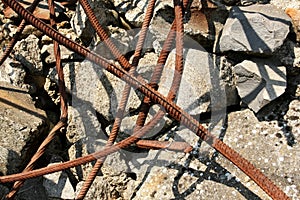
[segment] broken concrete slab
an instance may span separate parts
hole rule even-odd
[[[232,51],[241,52],[245,52],[251,54],[265,54],[269,55],[277,49],[282,45],[287,36],[290,31],[291,19],[281,10],[272,5],[251,5],[253,6],[242,7],[234,6],[231,10],[228,18],[225,24],[219,43],[219,48],[221,52]]]
[[[1,153],[0,162],[0,173],[4,175],[16,173],[23,169],[37,148],[37,146],[45,136],[48,130],[48,122],[45,112],[35,107],[30,95],[23,89],[18,88],[6,83],[0,82],[0,128],[1,132],[0,137],[0,149]]]

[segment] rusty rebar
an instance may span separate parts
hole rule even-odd
[[[108,62],[100,56],[91,52],[87,49],[68,39],[55,31],[28,12],[14,0],[3,0],[8,5],[30,23],[57,41],[62,44],[90,60],[98,64],[127,83],[136,88],[145,95],[150,97],[152,102],[162,105],[171,116],[178,121],[197,134],[201,139],[205,141],[213,147],[237,166],[251,178],[270,196],[275,199],[289,199],[289,197],[268,178],[256,168],[248,161],[220,140],[211,135],[198,121],[193,118],[174,103],[169,101],[162,95],[144,83],[146,82],[141,79],[137,79],[118,67]],[[30,178],[72,167],[91,161],[115,151],[124,146],[129,145],[136,141],[140,135],[135,134],[135,135],[128,138],[117,144],[110,147],[105,150],[91,154],[90,155],[60,164],[51,166],[28,172],[1,177],[0,182],[6,182]],[[142,129],[150,128],[146,126]],[[141,130],[137,133],[141,134]]]
[[[165,149],[173,151],[178,151],[182,152],[187,153],[191,152],[193,149],[193,147],[189,144],[185,142],[169,141],[165,141],[147,140],[140,140],[136,142],[136,144],[139,148],[143,148],[156,150]]]
[[[120,52],[109,37],[108,35],[97,19],[92,9],[87,0],[79,0],[80,5],[81,5],[85,12],[88,18],[91,23],[92,27],[93,27],[100,38],[108,48],[123,68],[128,71],[131,67],[130,63],[128,61],[125,57],[125,56],[120,53]]]
[[[153,14],[155,2],[154,0],[151,0],[147,9],[140,34],[139,38],[133,58],[132,66],[130,70],[130,74],[133,74],[138,63],[140,58],[144,42],[149,25]],[[183,60],[182,56],[183,46],[183,31],[182,14],[177,20],[182,22],[178,23],[180,28],[178,30],[178,34],[179,32],[178,38],[181,38],[176,42],[178,43],[177,47],[178,51],[177,52],[179,55],[180,61],[176,63],[177,68],[175,70],[180,72],[174,75],[176,81],[172,84],[171,91],[171,95],[170,100],[175,99],[174,93],[178,90],[180,82],[180,78],[182,74],[183,66],[182,60]],[[107,146],[111,146],[113,143],[119,130],[120,125],[122,120],[124,111],[128,100],[130,89],[130,85],[126,84],[118,110],[116,118],[112,129],[111,134],[108,140]],[[102,157],[104,158],[98,159],[91,172],[89,176],[84,183],[83,187],[82,187],[80,192],[76,199],[83,199],[97,174],[101,167],[106,157]],[[147,115],[147,113],[142,113],[143,116]],[[182,13],[182,10],[178,11]],[[155,146],[155,143],[152,145]]]
[[[55,61],[56,70],[58,75],[58,82],[60,98],[60,104],[61,112],[60,117],[62,121],[67,121],[68,112],[67,97],[65,83],[64,78],[64,74],[61,59],[61,53],[59,44],[57,41],[53,40],[54,51]],[[48,0],[48,4],[50,13],[50,24],[52,27],[52,28],[56,30],[56,24],[55,13],[54,0]]]

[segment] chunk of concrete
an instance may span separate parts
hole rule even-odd
[[[283,43],[287,36],[290,31],[291,20],[282,10],[278,9],[274,6],[270,5],[251,5],[253,6],[241,7],[236,6],[232,7],[229,17],[225,23],[222,35],[220,39],[219,46],[221,52],[231,51],[244,52],[252,54],[270,54],[280,47]]]
[[[75,197],[75,192],[66,172],[64,171],[60,171],[58,172],[53,173],[45,175],[44,174],[43,186],[45,187],[46,191],[46,192],[50,198],[67,199],[74,199]],[[50,165],[57,163],[63,159],[60,158],[55,156],[50,160],[52,160]]]
[[[286,70],[284,66],[277,65],[271,61],[267,61],[264,59],[255,59],[252,61],[246,60],[239,64],[234,67],[234,71],[236,78],[236,85],[239,95],[244,103],[246,103],[253,111],[257,112],[263,107],[270,102],[278,97],[285,92],[286,86]]]
[[[36,108],[29,94],[23,89],[18,88],[4,82],[0,82],[0,131],[1,129],[0,138],[0,150],[1,154],[0,159],[0,174],[5,175],[18,172],[24,168],[31,157],[36,150],[39,143],[48,131],[48,125],[45,112]]]

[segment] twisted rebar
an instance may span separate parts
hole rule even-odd
[[[176,21],[175,23],[176,17],[173,23],[172,22],[171,28],[168,34],[164,43],[158,59],[157,64],[154,69],[152,76],[149,82],[149,86],[156,90],[158,90],[158,83],[162,74],[164,66],[168,57],[172,47],[173,41],[176,35]],[[141,110],[138,116],[135,129],[136,130],[140,129],[144,124],[146,120],[151,104],[150,102],[151,102],[150,98],[147,96],[145,96],[142,101],[141,108]],[[189,0],[183,0],[183,6],[185,10],[189,2]],[[174,73],[174,77],[175,76],[179,75],[176,73]]]

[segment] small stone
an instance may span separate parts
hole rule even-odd
[[[251,61],[246,60],[239,64],[234,67],[234,72],[236,76],[236,86],[239,94],[243,102],[247,104],[253,111],[257,112],[264,106],[284,93],[286,86],[286,72],[285,67],[278,65],[264,59],[255,59]]]
[[[32,75],[33,74],[41,74],[43,69],[43,64],[40,56],[41,52],[39,45],[39,38],[38,38],[34,35],[29,35],[28,37],[17,42],[14,49],[15,49],[15,59],[22,63],[22,65],[26,67]]]

